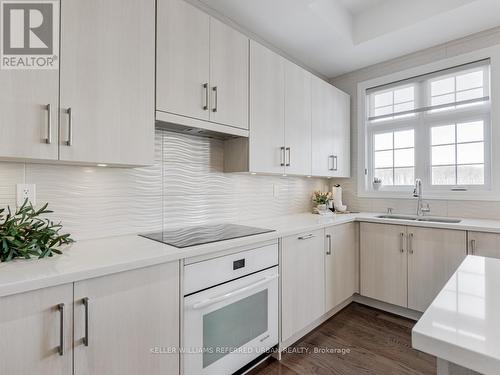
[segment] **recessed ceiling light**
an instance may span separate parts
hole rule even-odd
[[[105,164],[97,164],[98,167],[106,167],[109,165]]]
[[[258,173],[252,172],[251,171],[251,175],[256,175]]]

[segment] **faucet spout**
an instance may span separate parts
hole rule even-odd
[[[422,196],[423,195],[422,180],[417,178],[415,181],[415,185],[413,193],[413,197],[417,198],[417,207],[416,212],[417,216],[423,216],[425,212],[426,213],[431,211],[430,210],[428,206],[428,204],[426,208],[423,207]]]

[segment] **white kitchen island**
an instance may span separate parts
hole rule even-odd
[[[412,347],[437,357],[437,375],[500,374],[500,260],[476,256],[468,256],[463,262],[412,330]]]

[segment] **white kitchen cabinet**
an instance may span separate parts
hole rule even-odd
[[[285,61],[285,113],[284,117],[285,125],[285,137],[284,141],[285,149],[285,173],[295,175],[311,175],[311,157],[312,153],[311,144],[311,74],[307,71],[289,61]]]
[[[485,257],[500,258],[500,234],[496,233],[476,232],[468,231],[468,253],[472,255],[484,256]]]
[[[250,45],[250,124],[249,147],[249,171],[254,172],[276,174],[284,173],[285,169],[285,124],[284,120],[285,112],[284,107],[285,95],[284,72],[285,60],[279,55],[259,44],[251,40]]]
[[[360,223],[360,294],[364,296],[392,304],[407,307],[407,265],[406,242],[406,226],[365,223]]]
[[[357,224],[353,223],[342,224],[325,229],[325,286],[325,291],[326,297],[325,302],[326,312],[331,310],[349,298],[358,291],[359,272],[358,268],[359,252],[358,254]]]
[[[214,18],[210,18],[210,92],[211,96],[210,111],[210,121],[243,129],[248,129],[249,61],[249,39],[245,36]]]
[[[174,262],[77,282],[74,285],[74,312],[75,316],[74,339],[74,352],[75,374],[135,375],[141,373],[150,375],[175,374],[179,372],[179,360],[178,353],[168,354],[154,354],[155,347],[170,348],[179,348],[179,265]]]
[[[311,175],[311,74],[300,67],[284,59],[274,52],[255,42],[251,41],[250,46],[250,130],[249,139],[235,139],[226,141],[225,168],[226,172],[249,172],[269,174]]]
[[[55,70],[0,70],[0,124],[0,158],[5,160],[14,159],[58,160],[58,134],[57,112],[59,96],[59,72]]]
[[[60,120],[60,160],[67,162],[100,163],[123,165],[144,165],[153,163],[154,141],[155,26],[153,21],[155,16],[155,0],[109,0],[105,2],[98,0],[67,0],[61,8]]]
[[[62,285],[4,297],[0,297],[0,360],[0,374],[11,375],[68,375],[72,373],[72,338],[73,316],[72,312],[73,284]]]
[[[248,109],[249,39],[245,36],[183,0],[159,0],[158,4],[157,21],[157,74],[156,107],[158,111],[175,115],[169,121],[185,123],[183,119],[175,116],[180,116],[247,130],[248,126]],[[208,130],[215,130],[208,123],[205,127]],[[200,128],[204,127],[204,123],[196,123]],[[162,120],[165,115],[163,114],[157,118]],[[224,127],[215,129],[224,132]]]
[[[407,227],[408,249],[408,308],[419,311],[425,311],[447,282],[467,255],[466,242],[466,231],[413,227]]]
[[[281,275],[282,289],[281,302],[282,318],[282,341],[286,341],[323,315],[325,310],[325,279],[324,230],[317,230],[298,235],[282,238],[282,247]]]
[[[419,311],[424,311],[444,286],[466,256],[466,231],[368,223],[361,223],[360,230],[360,265],[361,295],[385,302]]]
[[[312,76],[312,174],[316,176],[339,177],[350,177],[350,96],[319,78]]]
[[[210,39],[209,29],[210,25],[210,16],[183,0],[159,0],[157,15],[157,74],[156,105],[158,110],[169,112],[204,120],[209,120],[209,111],[210,71],[209,67]]]
[[[102,375],[135,375],[141,373],[150,375],[179,374],[179,352],[169,354],[165,353],[157,354],[162,347],[175,351],[179,346],[179,262],[173,262],[32,291],[0,298],[0,353],[0,374],[11,375]]]

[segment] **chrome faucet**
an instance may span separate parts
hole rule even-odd
[[[415,181],[415,187],[413,193],[413,197],[418,198],[417,203],[417,216],[422,216],[430,212],[430,208],[428,203],[424,206],[422,199],[423,191],[422,184],[422,180],[417,178]]]

